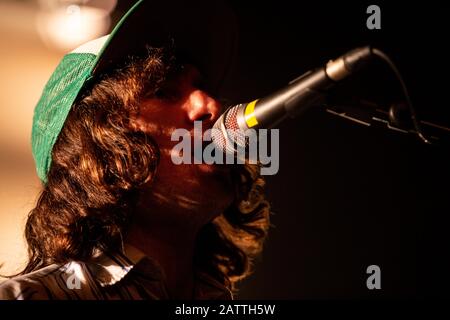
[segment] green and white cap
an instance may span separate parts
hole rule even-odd
[[[52,160],[52,150],[72,106],[89,83],[96,80],[99,76],[112,70],[129,56],[146,53],[146,46],[159,47],[173,40],[175,44],[176,52],[199,68],[214,94],[219,94],[221,85],[227,76],[236,56],[237,48],[237,20],[230,8],[220,1],[197,0],[193,1],[173,0],[140,0],[126,13],[109,35],[91,41],[65,55],[49,79],[34,110],[32,133],[32,151],[36,166],[37,174],[43,183],[47,183],[47,176]]]

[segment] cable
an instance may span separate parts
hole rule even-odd
[[[372,53],[379,57],[387,63],[390,67],[396,76],[402,88],[408,107],[410,111],[412,121],[415,129],[418,136],[424,143],[431,144],[430,140],[426,138],[422,130],[419,122],[417,118],[416,112],[414,108],[411,100],[405,83],[399,71],[393,62],[385,53],[378,49],[372,47]]]

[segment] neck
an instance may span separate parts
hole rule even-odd
[[[190,230],[184,226],[175,227],[173,226],[162,227],[156,224],[154,228],[151,227],[152,224],[144,224],[136,222],[131,223],[127,233],[126,242],[132,245],[140,250],[149,257],[156,260],[162,267],[166,280],[166,287],[171,299],[193,299],[194,277],[193,257],[197,230]]]

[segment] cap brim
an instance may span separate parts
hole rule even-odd
[[[159,47],[167,43],[173,39],[177,52],[196,65],[208,83],[208,87],[217,94],[224,80],[230,71],[236,55],[238,35],[237,28],[237,20],[231,9],[223,1],[188,1],[166,0],[162,1],[148,0],[139,0],[118,23],[97,58],[92,74],[94,76],[108,72],[130,55],[145,53],[146,46]]]

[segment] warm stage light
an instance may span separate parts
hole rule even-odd
[[[65,51],[69,51],[77,47],[83,43],[101,36],[108,32],[110,24],[110,13],[114,8],[118,0],[100,1],[67,1],[59,0],[57,1],[41,1],[41,10],[37,16],[37,26],[39,34],[45,43],[50,47]]]

